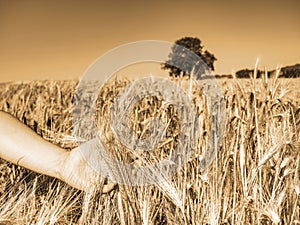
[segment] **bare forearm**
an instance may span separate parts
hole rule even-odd
[[[86,160],[82,155],[80,149],[76,148],[69,152],[46,141],[29,128],[15,118],[4,112],[0,111],[0,157],[6,160],[24,167],[39,173],[45,174],[54,177],[58,178],[72,186],[80,190],[90,191],[99,184],[99,180],[103,179],[97,172],[90,168]],[[112,183],[103,186],[103,193],[111,191],[116,184]]]
[[[63,162],[67,156],[68,152],[46,141],[25,125],[13,117],[6,113],[0,111],[0,157],[6,160],[19,165],[39,173],[42,173],[54,177],[60,178],[60,174],[61,166]]]

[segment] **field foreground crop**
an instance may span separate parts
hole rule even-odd
[[[196,224],[300,224],[300,93],[298,89],[286,84],[287,80],[274,79],[244,80],[235,80],[221,81],[226,105],[226,128],[221,147],[215,160],[205,171],[199,172],[199,159],[197,155],[170,180],[163,186],[133,187],[120,185],[109,194],[102,195],[100,189],[89,195],[78,191],[55,179],[34,173],[0,159],[0,224]],[[77,81],[35,81],[26,83],[18,83],[0,84],[0,109],[16,117],[48,141],[70,150],[78,145],[72,136],[73,95]],[[109,122],[99,123],[107,115],[116,93],[130,81],[118,80],[107,85],[101,92],[98,101],[98,123],[100,128],[105,130],[107,143],[115,156],[132,162],[132,156],[124,154],[126,150],[118,144],[106,129]],[[204,116],[210,113],[200,92],[194,92],[194,101],[199,102],[198,113],[203,116],[202,130],[204,135],[199,138],[199,144],[196,153],[201,156],[206,143],[206,137],[211,121]],[[141,125],[145,121],[138,113],[133,115],[132,127],[138,134],[144,129]],[[171,140],[163,149],[171,149],[176,143],[176,134],[178,125],[174,116],[173,131],[168,136]],[[155,109],[161,105],[159,100],[149,99],[155,106],[150,109],[148,117],[155,114]],[[135,107],[137,112],[148,106],[142,102]],[[299,82],[296,78],[293,82]]]

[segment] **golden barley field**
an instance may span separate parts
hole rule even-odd
[[[300,225],[300,79],[281,79],[275,77],[267,79],[223,79],[218,81],[222,88],[226,109],[226,124],[221,146],[216,157],[205,171],[198,170],[201,166],[197,157],[192,158],[187,164],[164,185],[136,186],[119,185],[107,195],[98,190],[91,194],[79,191],[56,179],[35,173],[0,159],[0,224],[59,224],[63,225],[72,224],[144,224],[170,224],[174,225],[189,224],[195,225],[204,224],[264,224],[283,224]],[[0,109],[11,114],[27,125],[46,140],[68,150],[79,145],[72,136],[72,115],[74,107],[72,103],[73,95],[78,81],[34,81],[26,82],[0,84]],[[125,86],[128,80],[120,80],[107,84],[100,93],[97,104],[98,114],[96,120],[103,121],[117,92]],[[156,99],[150,99],[148,103],[140,102],[135,108],[136,113],[132,117],[132,128],[136,133],[142,132],[145,119],[139,113],[147,106],[149,116],[154,115],[161,102]],[[199,137],[199,155],[201,155],[211,121],[204,118],[208,110],[205,106],[205,97],[199,92],[194,92],[194,98],[200,101],[199,114],[203,116],[203,136]],[[164,145],[165,155],[176,143],[179,123],[171,112],[166,114],[166,118],[172,117],[173,121],[168,129],[166,140],[170,140]],[[116,143],[107,130],[107,143],[116,156],[131,162],[132,156]],[[98,127],[105,129],[109,120]],[[164,112],[172,111],[167,108]]]

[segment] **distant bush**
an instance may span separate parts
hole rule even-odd
[[[232,78],[234,77],[230,74],[226,74],[220,75],[217,74],[216,73],[215,78],[219,79],[226,78]]]
[[[288,66],[281,68],[279,76],[281,78],[299,78],[300,76],[300,64],[296,64],[292,66]],[[252,69],[244,69],[237,71],[236,74],[235,74],[237,78],[248,78],[253,77],[254,73],[254,70]],[[258,70],[257,73],[256,78],[261,78],[265,73],[266,72],[262,70]],[[277,70],[267,71],[268,77],[275,75],[276,71]]]
[[[299,78],[300,76],[300,64],[296,64],[292,66],[283,67],[281,70],[279,77],[290,78]]]
[[[243,69],[236,72],[236,77],[239,78],[248,78],[253,77],[254,73],[254,72],[253,68],[252,70],[247,69]],[[263,73],[264,75],[264,71],[258,70],[257,73],[256,78],[260,78],[262,75]]]

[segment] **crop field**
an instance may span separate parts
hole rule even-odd
[[[275,77],[257,79],[222,79],[217,81],[222,88],[226,110],[224,135],[217,155],[205,169],[201,171],[201,157],[204,152],[211,125],[210,112],[204,95],[198,90],[193,91],[193,99],[199,115],[202,119],[201,132],[195,154],[187,164],[171,178],[161,185],[137,186],[117,185],[115,189],[104,195],[100,188],[89,194],[75,189],[56,179],[30,171],[0,159],[0,224],[34,224],[38,225],[47,224],[122,224],[170,224],[175,225],[190,224],[194,225],[205,224],[263,224],[281,224],[300,225],[300,79],[279,79]],[[17,118],[46,140],[69,151],[80,144],[72,135],[73,125],[72,121],[74,92],[79,81],[34,81],[26,82],[0,84],[0,110],[7,112]],[[180,122],[171,106],[163,107],[163,100],[151,97],[146,101],[140,101],[133,109],[130,126],[137,135],[149,135],[145,124],[150,117],[157,116],[170,122],[162,145],[150,155],[143,156],[153,162],[167,156],[178,143]],[[97,113],[96,122],[105,135],[103,141],[113,156],[128,163],[135,163],[133,155],[120,145],[109,129],[110,121],[108,116],[115,97],[131,80],[120,79],[107,83],[100,93],[97,102]]]

